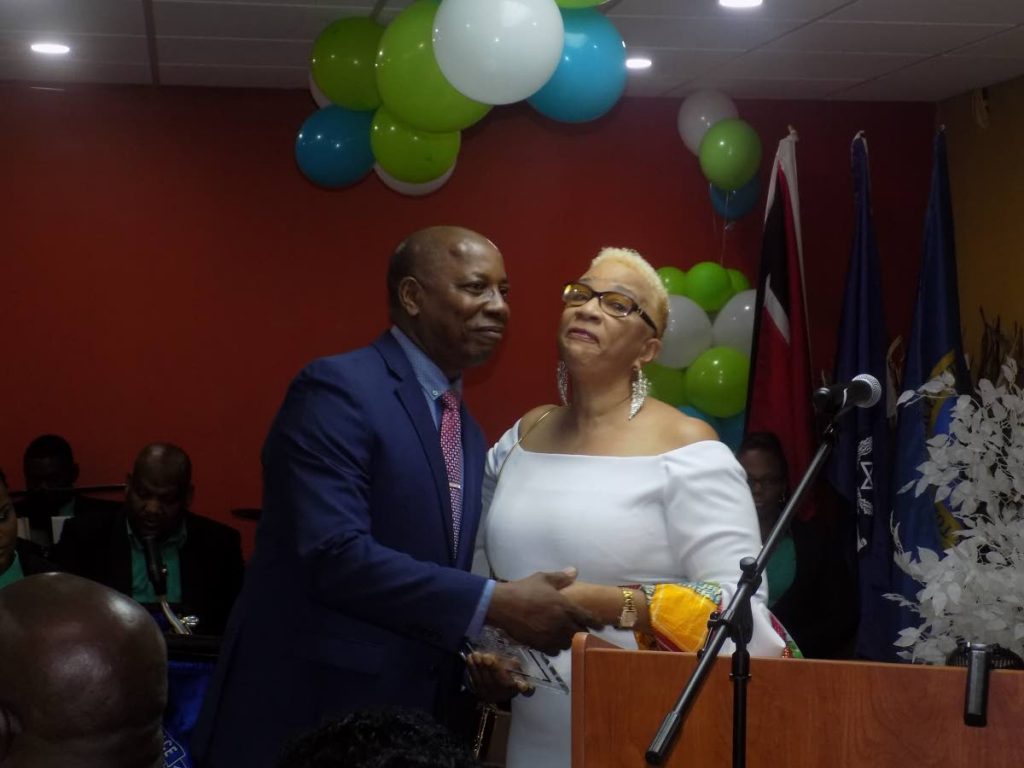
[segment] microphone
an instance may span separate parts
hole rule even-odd
[[[160,548],[155,536],[143,536],[141,540],[143,551],[145,557],[148,577],[154,588],[158,599],[165,599],[167,592],[167,571],[162,559]]]
[[[838,383],[826,387],[822,387],[815,391],[813,397],[814,407],[822,413],[837,414],[853,407],[870,408],[879,402],[882,392],[882,387],[876,378],[869,374],[859,374],[847,383]]]

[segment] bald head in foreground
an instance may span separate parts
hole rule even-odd
[[[0,762],[6,768],[156,768],[163,765],[161,720],[167,696],[166,645],[155,623],[142,607],[122,594],[88,580],[65,574],[40,574],[0,589]]]

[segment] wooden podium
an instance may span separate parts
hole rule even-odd
[[[747,765],[751,768],[952,768],[1021,768],[1024,764],[1024,671],[991,671],[986,727],[967,727],[963,722],[966,668],[850,662],[754,658],[748,692]],[[575,637],[572,654],[572,768],[643,768],[647,746],[697,663],[695,654],[625,651],[588,634]],[[730,768],[732,757],[732,689],[729,657],[718,658],[682,728],[667,765],[690,768]]]

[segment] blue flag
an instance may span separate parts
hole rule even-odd
[[[890,641],[885,640],[883,628],[892,625],[882,617],[893,612],[893,606],[881,596],[890,590],[892,551],[888,511],[889,429],[884,398],[870,408],[855,408],[840,419],[837,442],[828,467],[828,479],[845,501],[851,513],[848,542],[850,560],[854,560],[859,583],[860,602],[857,653],[859,657],[883,660],[896,658]],[[855,224],[844,294],[834,376],[836,382],[846,382],[863,373],[872,374],[880,383],[886,380],[887,335],[884,320],[879,259],[872,219],[867,141],[858,133],[851,147],[855,211]]]
[[[947,371],[954,375],[957,393],[970,392],[970,381],[962,351],[953,221],[948,178],[945,134],[941,129],[935,137],[932,181],[925,223],[923,252],[914,318],[907,350],[902,390],[914,390]],[[960,526],[943,503],[935,504],[931,490],[916,496],[913,489],[900,494],[899,489],[920,477],[917,467],[928,458],[926,441],[944,426],[955,397],[942,400],[928,398],[900,408],[898,414],[892,504],[892,515],[902,547],[916,557],[918,546],[940,553],[953,544],[953,533]],[[922,586],[893,565],[893,591],[913,601]],[[908,609],[898,608],[890,634],[893,641],[901,628],[920,625],[921,619]]]

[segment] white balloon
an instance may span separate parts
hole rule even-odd
[[[313,99],[319,108],[322,108],[328,106],[332,103],[328,97],[323,93],[316,83],[311,69],[308,74],[308,78],[309,88]]]
[[[712,341],[712,326],[707,314],[697,303],[686,297],[677,295],[670,295],[668,324],[662,339],[662,348],[657,360],[659,364],[671,368],[684,368],[690,365],[701,353],[710,348]]]
[[[681,104],[677,119],[677,125],[679,133],[686,146],[695,154],[699,154],[700,143],[709,128],[720,120],[738,117],[738,110],[730,98],[721,92],[713,90],[701,90],[690,95]]]
[[[415,183],[407,182],[397,179],[389,174],[378,164],[374,164],[374,170],[379,179],[389,188],[404,195],[411,196],[423,196],[431,193],[439,189],[449,180],[455,169],[455,162],[442,176],[429,181],[421,183]]]
[[[730,347],[751,356],[755,315],[756,290],[751,289],[737,293],[722,308],[715,319],[712,330],[714,345]]]
[[[564,25],[556,0],[443,0],[435,17],[433,32],[434,54],[441,71],[453,87],[469,98],[488,104],[506,104],[529,98],[549,80],[561,59],[564,42]]]

